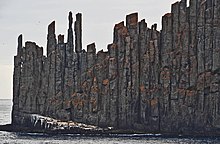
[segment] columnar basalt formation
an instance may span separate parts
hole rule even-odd
[[[14,89],[12,123],[15,125],[24,125],[28,123],[29,119],[24,116],[28,114],[37,114],[65,121],[72,121],[95,125],[102,127],[113,127],[116,129],[121,129],[140,130],[149,133],[203,134],[207,133],[212,134],[220,134],[220,20],[220,0],[190,0],[190,4],[187,8],[187,0],[182,0],[173,4],[171,12],[166,14],[162,17],[162,30],[158,32],[156,23],[149,28],[144,20],[138,21],[138,14],[134,13],[126,16],[126,25],[123,21],[115,25],[114,32],[113,43],[108,45],[107,52],[102,51],[96,52],[96,48],[95,43],[89,44],[86,51],[82,47],[82,15],[77,13],[74,25],[75,37],[73,35],[72,22],[73,24],[72,12],[69,13],[69,25],[67,42],[64,44],[64,35],[59,35],[57,41],[55,33],[55,22],[51,23],[48,28],[47,45],[47,56],[43,56],[43,48],[38,46],[32,42],[26,42],[24,47],[22,44],[22,35],[18,39],[18,47],[17,54],[14,59]],[[73,43],[75,38],[75,46]]]

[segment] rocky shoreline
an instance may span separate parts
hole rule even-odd
[[[11,124],[6,124],[8,125],[0,125],[0,131],[15,132],[32,133],[37,133],[54,134],[100,134],[104,132],[104,133],[106,132],[102,131],[95,129],[86,129],[88,130],[81,128],[64,129],[43,129],[35,128],[25,127],[15,126]]]
[[[0,131],[10,132],[29,133],[37,133],[41,134],[54,135],[71,134],[79,136],[93,136],[114,137],[157,137],[176,138],[182,138],[186,137],[197,138],[206,138],[204,137],[211,138],[219,138],[220,133],[207,132],[209,133],[199,133],[201,132],[195,133],[181,133],[183,134],[177,133],[150,133],[150,134],[143,131],[128,130],[112,129],[113,130],[106,129],[98,130],[94,129],[86,130],[82,128],[75,128],[67,130],[68,129],[58,129],[54,130],[48,129],[40,129],[27,127],[23,127],[15,126],[11,124],[6,124],[8,125],[0,125]]]
[[[103,128],[93,125],[90,125],[82,123],[70,121],[63,121],[48,117],[36,114],[29,114],[21,113],[20,117],[22,121],[19,121],[20,125],[16,124],[12,124],[0,125],[0,131],[12,132],[31,133],[39,133],[52,135],[63,134],[78,134],[84,136],[126,136],[126,135],[141,137],[145,136],[160,137],[219,137],[220,133],[219,134],[220,129],[216,129],[213,133],[213,129],[209,131],[200,131],[202,130],[194,131],[185,131],[181,132],[175,131],[171,132],[159,131],[151,131],[151,133],[142,129],[136,130],[138,129],[119,129],[111,127],[107,127]]]

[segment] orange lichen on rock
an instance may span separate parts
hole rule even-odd
[[[190,96],[191,98],[191,96],[195,96],[195,91],[193,90],[186,90],[186,96]]]
[[[186,91],[185,89],[180,89],[179,87],[178,92],[180,95],[185,95]]]
[[[128,29],[125,27],[123,27],[120,31],[119,29],[119,34],[121,34],[121,36],[128,36],[129,34],[128,33]]]
[[[107,85],[109,84],[109,79],[104,79],[106,80],[103,80],[102,84],[106,86]]]
[[[133,13],[126,16],[126,23],[129,25],[137,25],[138,21],[138,13]]]
[[[71,101],[67,100],[64,102],[65,106],[66,107],[70,108],[71,106]]]
[[[69,80],[67,83],[68,86],[72,86],[73,84],[73,80]]]
[[[117,24],[116,23],[114,28],[117,30],[120,29],[124,27],[124,21],[121,22]]]
[[[82,85],[82,88],[87,88],[87,81],[84,81]]]
[[[145,86],[143,85],[140,86],[140,91],[143,92],[145,91]]]
[[[91,89],[91,93],[98,93],[99,90],[97,86],[92,86]]]
[[[156,106],[158,104],[158,100],[159,99],[155,98],[151,100],[150,101],[150,105],[152,106]]]
[[[76,99],[72,101],[73,105],[79,109],[81,109],[84,105],[85,101],[79,98]]]
[[[73,97],[77,96],[77,93],[75,92],[70,96]]]

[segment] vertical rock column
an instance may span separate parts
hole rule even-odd
[[[197,28],[197,12],[198,12],[196,8],[197,8],[197,1],[193,0],[190,0],[190,7],[188,8],[189,12],[188,20],[189,22],[189,64],[190,62],[189,66],[190,70],[189,72],[190,86],[195,86],[196,84],[196,79],[198,71],[197,64],[198,66],[197,53],[197,41],[198,39],[196,38]]]
[[[74,24],[75,38],[75,52],[73,55],[73,85],[71,94],[72,100],[72,119],[81,122],[86,122],[86,117],[84,113],[87,113],[85,109],[84,109],[86,105],[85,99],[86,100],[86,95],[87,94],[83,93],[84,87],[81,85],[84,83],[84,79],[81,78],[86,75],[82,73],[85,72],[87,68],[86,66],[87,64],[85,51],[83,50],[82,49],[82,14],[80,13],[77,14],[76,15],[76,20]]]
[[[42,63],[41,79],[40,90],[40,94],[39,94],[41,97],[42,98],[41,101],[42,104],[40,108],[40,114],[47,116],[48,114],[48,103],[49,105],[48,100],[49,102],[48,95],[48,89],[49,91],[48,87],[49,73],[49,62],[46,56],[43,56],[42,59],[41,63]]]
[[[177,113],[179,109],[177,108],[178,106],[178,91],[177,93],[178,85],[178,80],[180,75],[179,72],[179,68],[181,64],[181,51],[179,43],[180,42],[179,31],[179,16],[180,2],[177,2],[173,4],[172,5],[171,11],[172,15],[172,50],[173,50],[171,53],[172,66],[171,79],[171,101],[170,99],[171,105],[171,113],[175,114]]]
[[[63,119],[59,117],[62,112],[60,110],[64,108],[65,98],[65,93],[66,89],[65,84],[66,81],[65,80],[66,72],[65,74],[67,64],[66,63],[66,55],[67,51],[66,49],[67,45],[64,42],[64,37],[63,35],[59,35],[58,38],[58,43],[56,47],[55,58],[56,61],[55,66],[55,82],[56,80],[55,87],[55,98],[57,101],[55,105],[56,105],[56,109],[57,113],[59,119]]]
[[[219,88],[220,84],[218,80],[219,80],[220,74],[219,67],[220,69],[220,0],[212,0],[213,17],[212,27],[213,25],[213,43],[212,41],[213,47],[213,70],[215,70],[214,77],[212,81],[211,91],[215,97],[214,100],[215,103],[213,104],[214,106],[215,111],[213,114],[214,116],[213,123],[216,127],[217,126],[220,124],[220,90]]]
[[[147,24],[144,19],[142,21],[138,23],[138,32],[139,36],[138,40],[139,50],[139,60],[140,58],[139,65],[139,86],[140,104],[140,108],[141,116],[140,120],[143,125],[144,123],[144,128],[143,126],[144,130],[146,126],[149,126],[148,122],[147,124],[147,120],[149,117],[147,114],[148,109],[147,104],[146,90],[147,84],[146,79],[149,72],[148,70],[149,66],[148,54],[147,49],[147,42],[149,41]]]
[[[189,21],[190,15],[190,9],[186,7],[186,0],[181,0],[179,4],[179,25],[177,37],[178,38],[177,45],[179,48],[180,56],[181,54],[180,60],[180,64],[178,67],[178,73],[177,71],[178,76],[177,83],[178,91],[177,89],[179,108],[178,113],[178,122],[177,124],[179,128],[179,131],[182,131],[182,129],[186,129],[186,127],[194,127],[190,124],[194,123],[192,121],[194,114],[192,110],[191,112],[191,108],[193,107],[196,97],[195,93],[196,91],[194,90],[195,86],[191,84],[190,76],[191,68],[189,67],[196,65],[197,61],[194,56],[195,54],[194,48],[189,46],[191,42],[190,35],[190,26],[191,26]],[[193,59],[195,60],[191,62],[190,59],[194,58]],[[193,67],[195,73],[196,70],[194,66],[194,68]],[[195,79],[196,77],[192,78]]]
[[[130,38],[130,55],[131,77],[131,92],[130,90],[131,96],[131,101],[130,106],[131,104],[131,109],[132,121],[128,123],[134,123],[132,124],[139,123],[140,121],[140,104],[139,85],[139,53],[138,40],[138,36],[137,32],[138,28],[137,29],[138,19],[138,13],[132,13],[134,14],[127,15],[126,18],[126,27],[127,27]]]
[[[177,44],[181,53],[180,61],[180,65],[178,75],[178,89],[185,89],[189,87],[190,86],[189,73],[189,69],[190,65],[188,57],[189,57],[188,46],[189,48],[189,24],[188,20],[189,14],[186,7],[186,0],[182,0],[179,5],[179,23],[178,38],[178,42]],[[180,99],[182,99],[181,95],[178,93]]]
[[[166,52],[168,52],[170,63],[167,64],[169,65],[163,65],[164,71],[162,78],[164,79],[164,82],[166,82],[166,78],[169,78],[170,82],[169,86],[168,85],[164,85],[169,87],[169,91],[163,98],[168,97],[168,104],[169,108],[164,120],[165,127],[161,127],[163,128],[161,129],[174,130],[178,129],[178,121],[173,119],[173,117],[178,117],[179,110],[179,97],[178,90],[179,80],[181,76],[180,71],[182,55],[181,40],[181,33],[179,32],[180,26],[180,18],[179,20],[180,14],[180,2],[175,2],[177,3],[172,4],[171,13],[171,31],[168,32],[171,32],[171,49],[169,46],[170,39],[164,41],[164,45],[168,45],[168,47],[164,47],[164,48],[170,50]],[[169,27],[167,27],[167,30],[169,30]],[[187,52],[183,54],[187,55]],[[167,123],[169,123],[169,128],[167,124]],[[165,72],[168,70],[170,72]],[[164,68],[168,66],[166,69]],[[166,35],[169,36],[169,35],[170,34]],[[165,92],[167,91],[162,91]]]
[[[205,98],[207,102],[205,105],[205,113],[206,113],[205,117],[207,118],[205,123],[208,128],[209,125],[213,125],[218,127],[219,121],[219,117],[217,108],[219,104],[219,90],[216,88],[219,87],[218,76],[219,72],[218,68],[216,69],[212,68],[214,67],[213,63],[219,65],[219,61],[216,60],[216,55],[220,56],[219,55],[219,51],[216,51],[216,49],[219,49],[219,44],[216,48],[215,41],[219,41],[219,37],[214,37],[220,34],[219,31],[220,26],[218,25],[220,24],[219,19],[219,11],[217,14],[215,10],[219,10],[220,5],[220,1],[210,0],[211,1],[206,1],[205,6],[206,4],[206,8],[204,12],[205,14],[205,64],[205,68],[206,72],[205,77],[205,88],[204,86],[205,94]],[[213,71],[210,70],[215,70]]]
[[[48,27],[47,44],[47,53],[48,65],[47,70],[49,71],[48,80],[48,102],[46,110],[48,114],[48,115],[53,116],[57,115],[56,114],[55,106],[56,106],[58,101],[57,100],[55,92],[55,83],[56,85],[55,79],[55,75],[56,57],[56,48],[57,42],[55,32],[55,21],[53,21]]]
[[[205,53],[204,54],[205,50],[205,21],[205,2],[204,2],[200,0],[198,0],[197,7],[198,12],[197,17],[198,15],[197,20],[198,18],[197,25],[197,48],[198,54],[197,52],[198,62],[198,74],[199,74],[205,71],[205,63],[204,59]]]
[[[80,90],[81,84],[82,83],[81,78],[81,72],[82,74],[81,67],[81,60],[82,56],[81,58],[82,46],[82,15],[83,14],[80,13],[76,14],[76,20],[74,24],[75,38],[75,47],[76,57],[76,61],[77,65],[76,63],[77,68],[76,68],[77,70],[75,79],[76,83],[76,86],[78,90]]]
[[[72,27],[73,21],[72,12],[69,12],[69,14],[68,18],[69,22],[68,27],[69,25],[68,31],[67,46],[67,50],[66,50],[69,54],[68,56],[67,54],[67,59],[73,59],[71,57],[73,53],[74,49],[73,51],[74,44],[73,46],[73,31]]]
[[[82,50],[82,15],[83,14],[79,13],[77,14],[76,15],[76,19],[74,27],[75,33],[75,51],[76,53],[80,53]]]
[[[213,21],[212,24],[213,28],[212,32],[213,30],[213,70],[215,70],[219,68],[220,66],[220,46],[219,48],[220,42],[220,24],[219,26],[220,22],[220,1],[218,0],[213,0],[212,3],[213,1],[212,7],[213,5],[213,13],[212,17]]]
[[[63,78],[64,83],[63,88],[63,108],[67,110],[67,112],[70,108],[69,100],[70,96],[74,91],[74,89],[72,89],[74,85],[74,75],[73,58],[74,47],[73,42],[73,32],[72,25],[73,21],[72,14],[70,11],[69,14],[68,18],[69,22],[68,35],[66,46],[65,53],[65,67],[63,73],[64,77]]]
[[[160,52],[159,54],[160,38],[160,33],[155,29],[157,28],[156,24],[152,25],[151,29],[147,29],[146,27],[146,23],[143,21],[139,23],[139,28],[144,30],[145,28],[145,32],[140,32],[139,30],[139,59],[140,63],[139,70],[140,68],[139,81],[139,88],[138,90],[140,98],[139,97],[140,109],[140,123],[138,126],[139,129],[143,129],[148,131],[157,132],[159,128],[158,129],[159,123],[159,109],[158,111],[159,104],[160,88],[159,83],[159,79],[160,63],[159,58]]]
[[[118,70],[118,62],[117,58],[118,54],[118,48],[116,44],[110,44],[109,46],[108,44],[109,60],[109,92],[110,106],[109,110],[110,116],[109,114],[110,122],[110,126],[117,127],[118,127],[118,95],[119,91],[118,90],[119,85]]]
[[[22,43],[22,35],[19,35],[18,39],[17,54],[14,58],[14,66],[13,83],[13,102],[12,119],[12,124],[17,124],[17,122],[16,122],[19,110],[19,103],[20,87],[20,82],[22,67],[22,46],[23,48]]]
[[[131,93],[128,95],[127,91],[131,91],[131,87],[128,86],[128,84],[129,80],[131,84],[131,76],[130,57],[130,38],[128,35],[128,31],[126,27],[124,26],[124,22],[119,22],[121,23],[116,24],[114,28],[114,43],[117,45],[118,51],[117,59],[118,63],[117,62],[118,68],[118,92],[119,92],[118,97],[118,122],[123,121],[123,123],[121,123],[120,122],[119,127],[122,128],[128,127],[128,118],[131,122],[131,107],[129,110],[129,104],[128,100],[132,101],[131,100],[131,96],[130,98]],[[127,38],[127,42],[126,40]]]
[[[182,125],[184,125],[187,127],[189,127],[188,123],[189,125],[193,120],[193,123],[197,123],[197,127],[201,127],[203,124],[202,120],[201,122],[203,116],[201,116],[203,109],[200,107],[203,100],[203,92],[197,89],[197,83],[200,78],[198,80],[198,74],[200,70],[198,72],[199,67],[198,66],[200,62],[198,58],[199,49],[197,48],[198,42],[200,39],[197,38],[198,28],[198,19],[199,9],[200,5],[198,0],[190,0],[190,5],[188,9],[188,16],[187,20],[189,24],[189,36],[188,41],[189,43],[188,48],[189,68],[189,86],[187,95],[186,94],[187,91],[184,92],[182,89],[182,93],[185,94],[185,98],[183,99],[181,108],[182,112]],[[196,110],[193,115],[191,107],[187,107],[187,105],[191,105],[192,103],[196,106],[195,107]],[[186,96],[188,95],[191,90],[194,90],[194,96],[192,97]],[[190,99],[195,99],[191,103],[187,103],[190,102]],[[190,115],[190,118],[186,117]]]
[[[36,104],[36,108],[33,108],[32,113],[43,113],[45,104],[45,95],[43,94],[42,93],[44,85],[43,87],[42,83],[42,79],[43,73],[42,75],[43,65],[44,67],[43,62],[43,47],[40,47],[36,45],[36,50],[35,48],[36,53],[34,57],[34,75],[33,73],[34,81],[34,86],[36,90],[35,94],[33,95],[35,95],[34,104],[31,105],[35,107],[35,102]]]
[[[99,92],[100,90],[98,86],[98,78],[96,74],[95,66],[96,62],[96,52],[95,43],[93,43],[87,46],[87,67],[90,72],[90,74],[86,77],[89,79],[87,79],[89,83],[88,87],[89,89],[88,97],[89,105],[89,111],[88,120],[89,120],[91,124],[96,125],[98,124],[98,112]]]
[[[108,109],[109,107],[109,92],[108,94],[109,88],[108,70],[108,53],[102,50],[97,53],[97,58],[95,67],[96,77],[97,77],[99,93],[98,98],[98,125],[102,127],[108,127],[109,125]]]
[[[150,125],[148,128],[149,129],[152,131],[157,132],[159,131],[159,97],[161,96],[160,91],[160,87],[159,83],[160,75],[159,76],[160,71],[160,67],[161,67],[159,59],[160,53],[160,34],[157,30],[157,25],[155,24],[153,25],[152,25],[151,29],[148,29],[149,39],[147,43],[148,47],[147,49],[148,57],[149,70],[148,77],[146,80],[148,83],[148,87],[146,95],[147,95],[149,112],[149,116],[148,121]]]
[[[201,0],[197,0],[197,8],[196,6],[197,14],[197,30],[196,34],[197,42],[197,58],[198,62],[197,69],[198,70],[197,77],[196,89],[198,98],[197,99],[198,107],[198,111],[195,113],[196,117],[196,123],[198,123],[197,126],[201,128],[205,128],[205,125],[207,117],[206,113],[204,113],[205,109],[206,109],[207,97],[209,91],[207,88],[208,91],[205,91],[205,79],[206,75],[205,68],[205,29],[205,12],[206,6],[205,2]]]
[[[171,62],[172,40],[172,14],[170,13],[166,14],[165,14],[162,19],[162,23],[161,42],[161,71],[160,75],[161,91],[162,92],[160,98],[160,128],[161,132],[168,130],[166,126],[169,121],[167,117],[169,116],[170,106],[170,100],[171,82],[171,69],[172,67]]]

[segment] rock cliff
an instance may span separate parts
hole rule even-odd
[[[102,50],[97,53],[95,43],[89,44],[86,51],[82,47],[82,14],[76,14],[74,26],[75,37],[72,26],[73,22],[72,13],[70,12],[68,17],[69,23],[67,42],[64,42],[64,35],[55,35],[55,21],[48,26],[47,45],[47,56],[43,56],[43,48],[38,46],[33,42],[26,42],[24,47],[22,43],[22,35],[19,36],[18,41],[17,55],[14,58],[13,105],[12,125],[26,125],[29,120],[25,115],[32,114],[39,114],[46,117],[50,117],[64,121],[72,121],[84,123],[101,127],[112,127],[116,129],[124,129],[139,130],[149,133],[203,134],[216,134],[220,135],[220,0],[190,0],[190,4],[187,8],[187,0],[182,0],[173,4],[171,12],[166,14],[162,17],[162,30],[158,32],[156,24],[152,25],[149,29],[145,20],[138,21],[138,14],[134,13],[126,16],[126,22],[120,22],[114,26],[114,30],[113,43],[108,45],[108,52]]]

